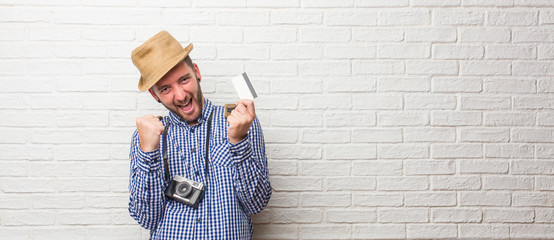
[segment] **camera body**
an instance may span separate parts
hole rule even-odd
[[[169,198],[190,206],[194,208],[198,208],[199,203],[201,202],[204,196],[205,190],[205,186],[201,183],[194,181],[178,175],[175,175],[172,180],[170,180],[168,185],[165,191],[165,196]]]

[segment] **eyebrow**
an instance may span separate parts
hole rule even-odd
[[[178,79],[181,80],[191,77],[190,76],[192,75],[189,73],[187,73],[185,74]]]

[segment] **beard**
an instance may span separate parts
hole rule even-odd
[[[193,94],[190,100],[192,105],[193,105],[194,111],[191,115],[186,115],[182,112],[180,111],[179,107],[174,104],[174,103],[170,106],[165,105],[163,102],[160,102],[164,107],[178,116],[184,121],[191,125],[193,125],[197,123],[202,113],[203,107],[203,100],[204,100],[201,88],[197,78],[196,79],[196,80],[198,84],[198,88],[196,92],[196,94]],[[181,102],[185,102],[183,101],[178,101]]]

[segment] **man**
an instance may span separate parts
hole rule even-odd
[[[267,204],[272,192],[269,181],[263,136],[259,121],[256,117],[254,103],[248,100],[239,100],[236,107],[226,119],[224,115],[224,107],[214,106],[209,100],[204,98],[200,85],[202,78],[198,66],[194,64],[188,55],[192,49],[192,43],[184,49],[167,31],[161,31],[132,52],[132,61],[142,74],[139,83],[139,90],[143,91],[148,90],[154,99],[165,106],[170,111],[168,116],[161,118],[150,115],[137,118],[136,122],[137,128],[132,138],[130,154],[130,194],[129,213],[143,227],[150,230],[150,239],[252,239],[253,229],[250,214],[260,213]],[[191,189],[197,193],[204,192],[204,197],[197,201],[195,206],[170,194],[184,190],[177,187],[169,187],[170,195],[164,194],[169,182],[179,182],[183,179],[199,183],[206,187],[202,192],[200,187]],[[164,166],[163,158],[166,154],[168,165]],[[197,198],[190,195],[188,197],[192,202]]]

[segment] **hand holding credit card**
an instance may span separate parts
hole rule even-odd
[[[240,75],[233,78],[231,81],[240,99],[243,99],[254,100],[257,96],[256,92],[246,72],[245,72]],[[227,116],[235,109],[236,105],[237,104],[225,104],[225,117],[229,117]]]

